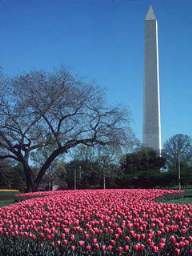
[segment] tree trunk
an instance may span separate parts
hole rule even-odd
[[[42,180],[42,179],[45,174],[47,170],[50,166],[57,156],[64,152],[66,150],[63,148],[59,148],[57,149],[48,157],[43,165],[40,170],[34,182],[35,188],[36,189],[37,189]]]
[[[177,160],[178,174],[178,189],[181,190],[181,168],[180,170],[181,167],[180,158],[179,156]]]
[[[27,162],[26,164],[26,161],[22,161],[23,168],[25,176],[26,182],[26,189],[27,191],[25,192],[33,192],[37,191],[37,189],[34,184],[32,170],[29,166]]]

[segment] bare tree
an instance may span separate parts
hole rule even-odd
[[[181,162],[184,161],[189,161],[192,157],[192,140],[190,136],[183,134],[176,134],[167,140],[167,141],[164,145],[163,153],[165,154],[166,158],[170,164],[176,167],[177,167],[178,160],[179,158]]]
[[[173,136],[165,143],[163,152],[166,158],[169,165],[169,166],[174,167],[177,171],[178,173],[179,189],[181,188],[181,163],[187,162],[191,160],[192,160],[192,140],[190,136],[182,134],[177,134]]]
[[[0,84],[5,90],[1,90],[0,99],[0,144],[1,150],[0,159],[12,158],[22,164],[26,179],[27,191],[36,191],[41,181],[47,170],[55,159],[81,144],[91,147],[97,145],[116,145],[129,144],[132,134],[126,112],[118,107],[111,108],[106,106],[102,92],[97,87],[77,81],[70,73],[62,70],[54,73],[34,72],[27,74],[21,75],[8,82],[2,76]],[[48,151],[49,154],[39,168],[38,172],[35,176],[32,169],[33,165],[31,155],[41,151]]]

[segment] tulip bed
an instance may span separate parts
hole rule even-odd
[[[26,200],[0,209],[0,255],[39,255],[113,255],[192,255],[192,205],[188,204],[172,204],[155,202],[155,198],[159,197],[165,194],[175,193],[175,191],[165,190],[145,190],[133,189],[131,190],[99,190],[65,191],[35,193],[17,196],[28,197],[35,196],[36,198]]]

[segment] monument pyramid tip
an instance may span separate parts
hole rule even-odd
[[[155,17],[154,11],[152,7],[152,5],[150,5],[148,11],[146,15],[145,20],[156,20],[156,15]]]

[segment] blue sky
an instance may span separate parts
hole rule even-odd
[[[158,20],[159,32],[160,74],[161,101],[162,137],[163,142],[169,137],[177,133],[192,135],[192,17],[192,0],[186,0],[67,0],[0,0],[0,64],[6,74],[14,75],[23,72],[40,69],[48,71],[57,69],[63,66],[70,70],[80,78],[95,82],[105,89],[109,104],[117,104],[129,108],[132,114],[132,127],[137,137],[142,140],[143,81],[143,34],[144,18],[149,5],[152,4]]]

